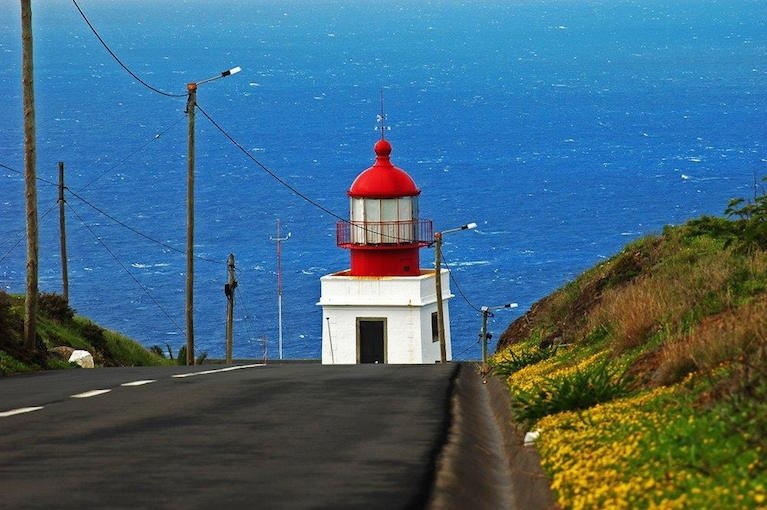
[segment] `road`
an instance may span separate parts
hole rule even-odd
[[[309,365],[257,365],[139,368],[52,371],[39,374],[0,378],[0,508],[386,508],[419,508],[425,506],[433,480],[435,459],[447,436],[451,389],[458,365],[394,366],[387,365],[329,366]]]

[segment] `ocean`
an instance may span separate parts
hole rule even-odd
[[[455,359],[479,358],[480,307],[516,302],[520,307],[496,313],[489,324],[496,337],[535,302],[623,248],[628,242],[701,215],[721,215],[732,197],[754,198],[767,172],[767,2],[759,0],[513,0],[509,1],[235,0],[207,1],[81,0],[77,3],[108,46],[137,77],[174,98],[150,90],[120,67],[94,36],[71,0],[33,1],[41,292],[61,292],[57,196],[58,161],[65,163],[70,300],[75,311],[151,346],[169,344],[175,351],[186,342],[184,317],[187,143],[186,85],[239,65],[241,73],[200,85],[197,102],[218,127],[197,111],[196,129],[195,333],[197,350],[216,358],[224,356],[226,256],[235,254],[238,283],[235,306],[234,357],[278,356],[276,222],[290,238],[282,244],[284,357],[319,358],[321,343],[320,276],[349,267],[349,253],[335,246],[335,216],[348,217],[347,190],[356,176],[373,163],[382,93],[393,163],[407,171],[421,189],[421,218],[432,219],[437,231],[476,221],[478,229],[445,235],[444,260],[452,272],[451,329]],[[23,135],[19,2],[0,1],[0,289],[23,294],[25,286]],[[434,267],[434,250],[421,250],[422,267]]]

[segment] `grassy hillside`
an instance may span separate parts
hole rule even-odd
[[[104,329],[75,313],[60,296],[53,294],[41,294],[39,301],[39,314],[37,327],[38,345],[32,350],[22,347],[24,303],[23,297],[10,295],[0,291],[0,375],[5,375],[54,368],[67,368],[71,366],[66,360],[54,354],[51,349],[58,346],[64,346],[86,350],[93,354],[96,366],[121,366],[154,365],[166,363],[165,358],[158,354],[148,350],[136,342],[114,332]]]
[[[767,208],[764,195],[753,202],[732,201],[724,218],[705,217],[680,226],[666,228],[661,235],[643,238],[538,303],[504,332],[492,362],[495,372],[507,380],[516,422],[526,430],[540,432],[536,445],[562,508],[767,508]]]

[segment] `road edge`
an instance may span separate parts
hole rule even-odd
[[[557,507],[548,478],[541,468],[539,455],[535,448],[523,446],[522,433],[513,427],[508,394],[502,382],[493,376],[482,378],[476,364],[461,364],[453,386],[447,439],[437,460],[433,489],[427,507],[433,510],[468,508],[477,509],[552,509]]]

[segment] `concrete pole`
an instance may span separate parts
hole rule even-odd
[[[27,239],[26,288],[24,320],[24,344],[29,349],[34,349],[36,345],[36,324],[38,293],[39,247],[38,242],[39,234],[36,183],[36,155],[35,112],[33,66],[33,42],[31,0],[21,0],[22,58],[22,78],[24,129],[25,153],[25,188]]]
[[[193,303],[194,281],[194,184],[195,162],[194,146],[195,142],[195,115],[197,83],[187,83],[188,95],[187,109],[188,119],[188,161],[187,184],[187,239],[186,262],[186,305],[185,310],[186,322],[187,365],[195,365],[194,348],[194,308]]]
[[[64,182],[64,162],[58,162],[59,176],[59,196],[58,200],[59,204],[60,247],[61,257],[62,283],[63,297],[65,302],[69,303],[68,297],[69,293],[68,276],[68,265],[66,239],[65,213]]]

